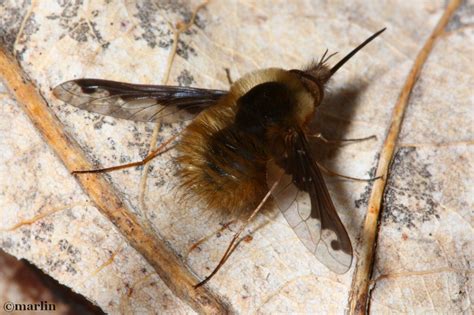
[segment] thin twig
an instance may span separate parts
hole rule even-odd
[[[18,52],[16,48],[21,39],[21,38],[24,33],[25,27],[28,20],[30,19],[31,15],[36,7],[36,2],[32,1],[20,25],[20,27],[17,33],[13,46],[13,53],[16,58]]]
[[[368,205],[368,209],[364,224],[363,230],[361,234],[359,255],[354,274],[351,289],[349,296],[349,314],[365,314],[369,295],[368,290],[374,261],[375,243],[377,235],[377,229],[380,210],[382,203],[384,190],[386,186],[389,167],[394,154],[395,148],[410,95],[419,76],[422,68],[430,53],[438,37],[443,34],[445,28],[452,15],[462,2],[459,0],[452,0],[448,5],[443,15],[430,36],[418,54],[392,113],[391,124],[381,152],[376,174],[383,177],[374,183]]]

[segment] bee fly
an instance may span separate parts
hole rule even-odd
[[[56,97],[74,106],[93,112],[120,118],[141,121],[175,122],[180,120],[193,118],[192,122],[186,127],[177,146],[181,183],[186,192],[204,202],[210,210],[220,209],[237,216],[244,214],[250,215],[247,222],[258,212],[267,199],[271,196],[296,234],[308,250],[316,256],[319,261],[336,273],[345,273],[351,267],[353,252],[350,239],[336,211],[318,165],[312,157],[308,140],[310,136],[308,126],[323,98],[326,84],[336,71],[356,53],[385,30],[384,28],[371,36],[331,68],[327,64],[326,52],[321,60],[302,70],[271,68],[251,72],[232,84],[229,91],[175,86],[153,85],[140,85],[96,79],[80,79],[65,82],[54,88],[53,92]],[[219,269],[235,248],[235,241],[245,225],[236,235],[223,258],[211,275],[197,285],[202,285]],[[142,164],[162,152],[157,149],[143,161],[124,165],[129,166]],[[118,169],[125,166],[120,166],[93,171],[104,171]],[[161,145],[166,146],[171,140]]]

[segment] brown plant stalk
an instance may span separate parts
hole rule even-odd
[[[392,113],[391,123],[381,151],[377,169],[376,176],[383,176],[383,178],[374,182],[368,205],[368,209],[361,234],[359,255],[356,266],[349,296],[349,314],[366,314],[369,297],[369,288],[370,280],[373,268],[378,225],[378,220],[383,199],[384,190],[386,186],[389,169],[394,153],[404,116],[411,93],[423,67],[437,39],[442,35],[447,24],[454,13],[461,3],[461,0],[452,0],[447,6],[442,16],[431,34],[418,54],[404,84],[397,102]]]

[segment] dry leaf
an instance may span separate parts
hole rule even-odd
[[[385,25],[389,29],[360,53],[335,75],[317,120],[328,137],[362,137],[376,134],[379,140],[327,148],[317,154],[324,164],[340,173],[358,177],[373,175],[397,100],[414,60],[445,10],[444,2],[397,1],[349,4],[317,1],[211,1],[197,13],[194,25],[175,38],[177,27],[190,20],[199,1],[141,1],[114,2],[106,1],[33,1],[24,5],[11,1],[0,3],[0,36],[5,46],[15,53],[23,69],[37,86],[68,133],[96,165],[108,166],[139,160],[147,154],[155,125],[121,120],[81,111],[54,99],[49,89],[67,79],[93,77],[147,84],[164,82],[169,61],[173,61],[168,83],[223,89],[229,88],[224,68],[228,67],[234,80],[250,70],[268,67],[296,68],[320,56],[326,48],[343,54]],[[472,179],[472,117],[473,55],[472,4],[466,1],[456,13],[430,55],[411,96],[385,192],[370,303],[371,311],[428,313],[469,312],[472,297]],[[52,149],[54,142],[42,136],[6,88],[0,84],[0,157],[0,247],[13,255],[28,259],[47,273],[93,301],[108,313],[127,312],[192,313],[194,309],[171,292],[150,264],[97,208]],[[342,276],[331,273],[306,251],[278,211],[262,213],[248,230],[253,236],[243,243],[208,286],[231,310],[241,313],[342,313],[347,307],[354,268]],[[174,160],[176,153],[172,149],[150,163],[146,188],[141,192],[142,169],[131,169],[106,175],[111,186],[145,226],[149,225],[201,279],[216,265],[238,225],[229,218],[209,217],[201,207],[181,202]],[[328,178],[331,193],[357,250],[371,184]],[[183,124],[161,126],[158,143],[183,128]],[[170,58],[175,43],[177,50],[174,59]]]

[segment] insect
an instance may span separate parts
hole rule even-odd
[[[353,254],[351,241],[335,209],[318,164],[312,156],[309,144],[310,132],[308,126],[323,98],[326,84],[336,71],[361,49],[384,31],[385,28],[375,33],[354,49],[331,68],[327,64],[327,51],[319,61],[302,70],[271,68],[251,72],[232,84],[229,91],[175,86],[153,85],[138,85],[98,79],[81,79],[64,82],[53,89],[54,95],[65,102],[86,110],[119,118],[142,121],[174,122],[185,119],[193,119],[183,132],[177,146],[182,186],[206,204],[209,209],[223,209],[229,213],[238,215],[243,213],[249,215],[247,222],[257,213],[271,196],[296,234],[307,249],[331,270],[337,273],[345,273],[351,266]],[[216,269],[200,285],[206,282],[222,265],[236,246],[235,241],[244,227],[240,228]],[[118,167],[80,172],[90,172],[119,169]],[[156,151],[144,160],[157,156]],[[128,164],[137,166],[141,162]]]

